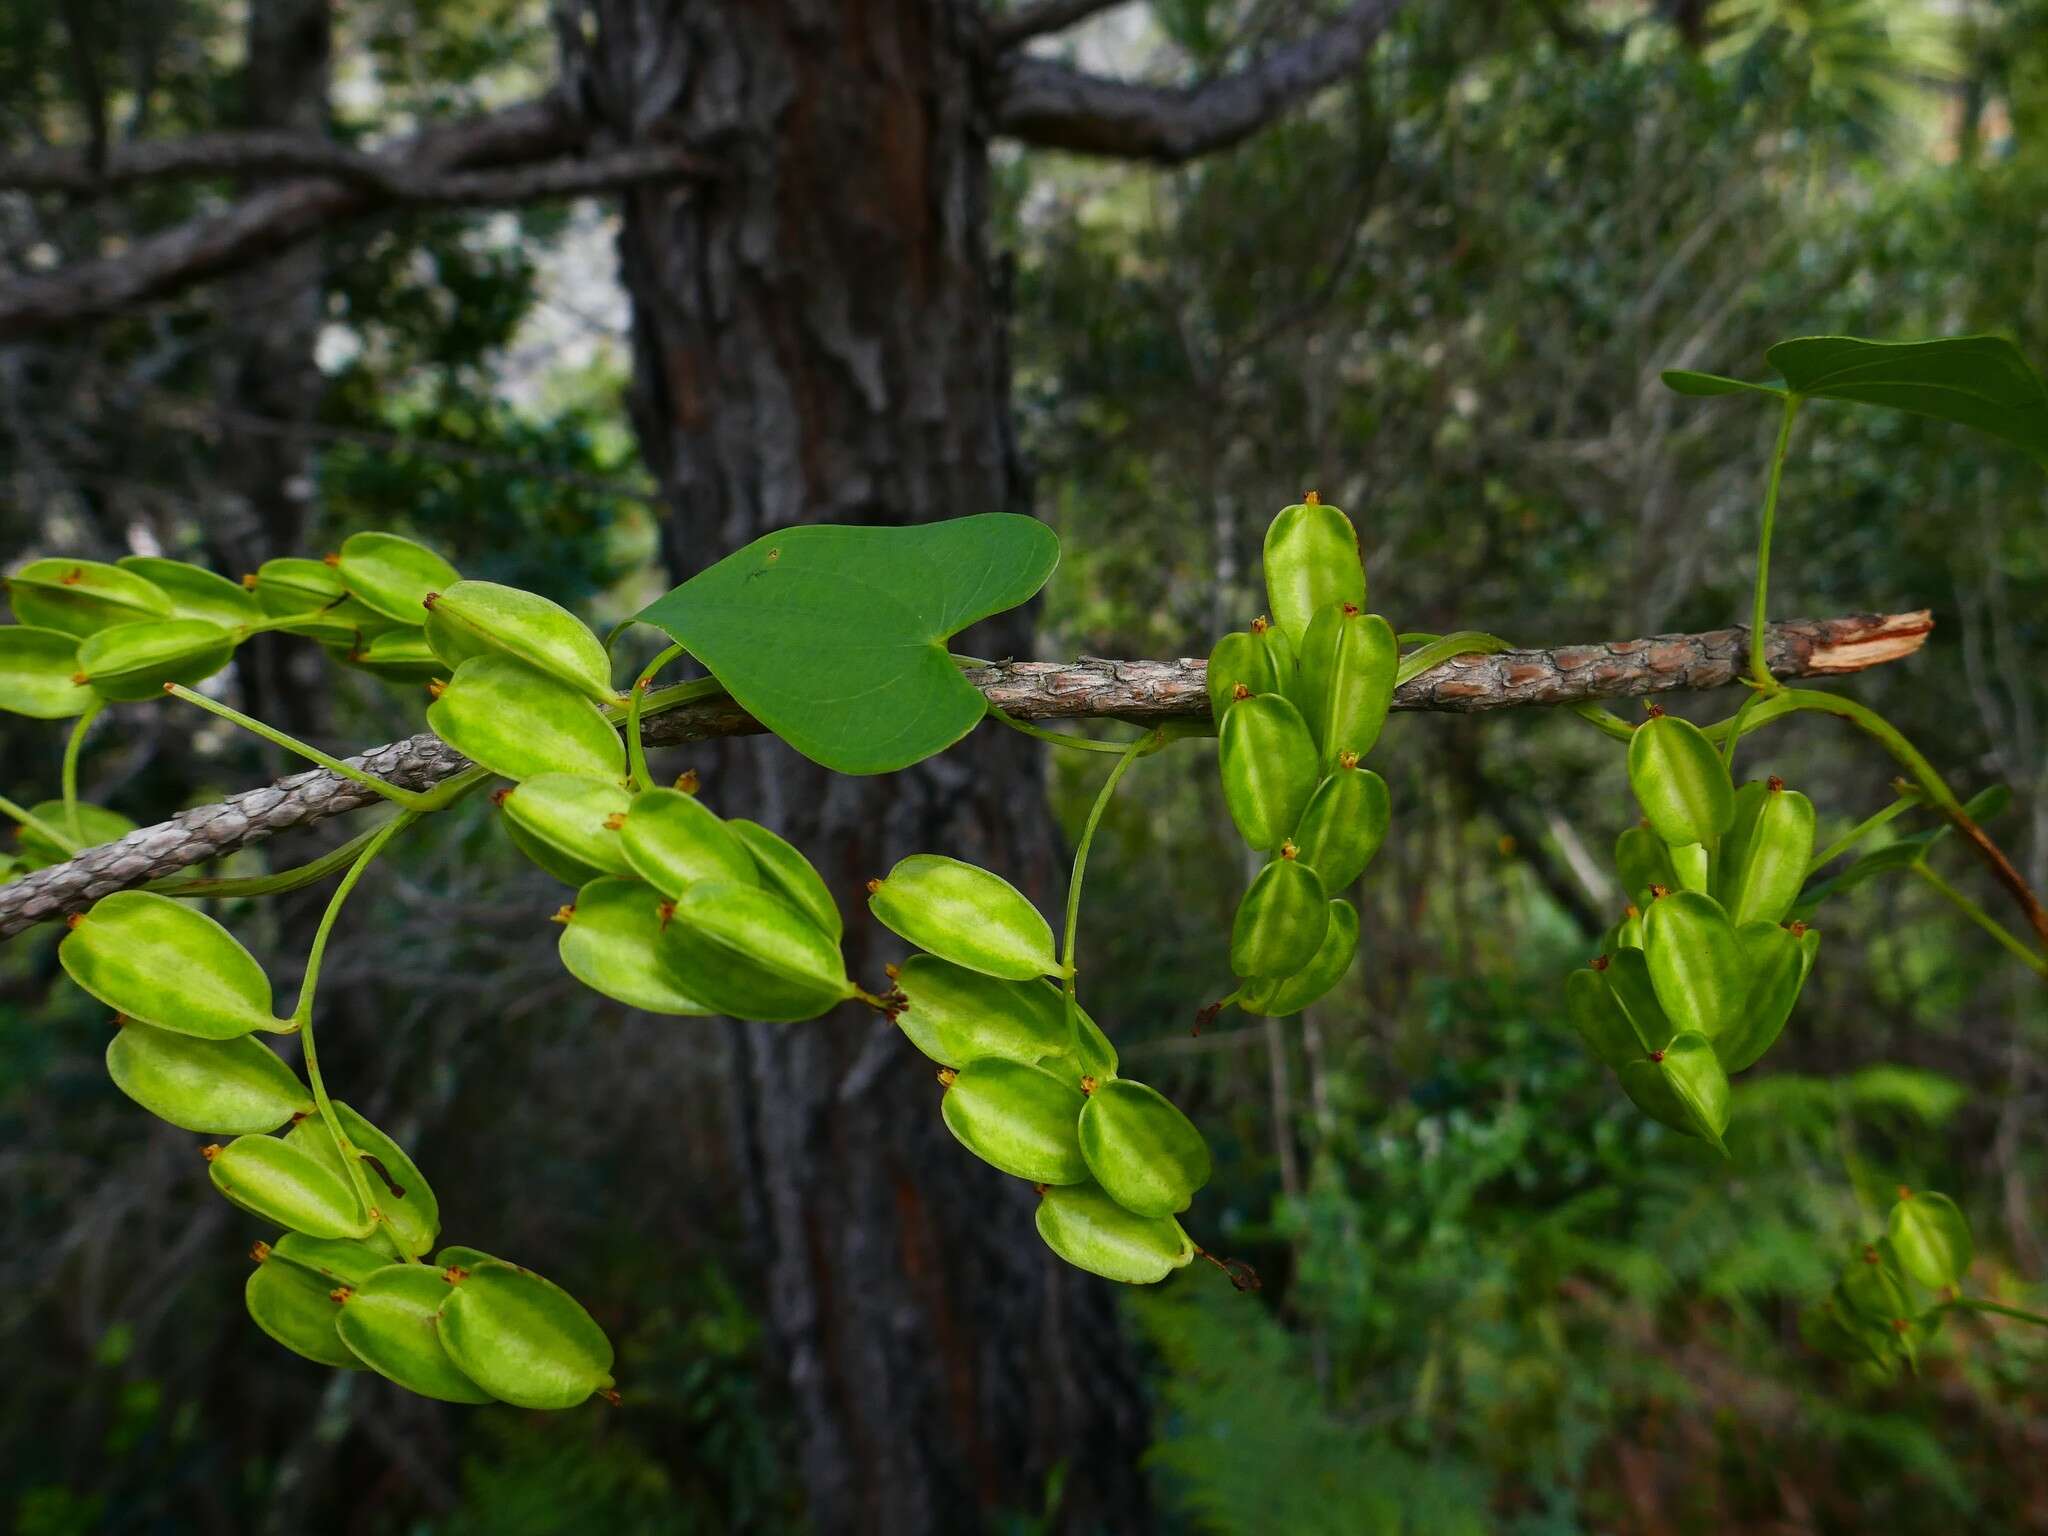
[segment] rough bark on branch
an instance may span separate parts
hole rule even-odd
[[[997,130],[1032,146],[1173,165],[1235,144],[1357,68],[1399,8],[1402,0],[1357,0],[1333,24],[1315,34],[1282,47],[1232,73],[1189,86],[1157,86],[1105,78],[1058,61],[1025,55],[1012,58],[995,97]]]
[[[105,317],[261,260],[346,221],[387,207],[509,205],[647,183],[705,176],[704,163],[666,145],[640,146],[587,157],[568,153],[581,147],[582,125],[553,98],[431,128],[369,156],[335,144],[316,152],[306,135],[266,133],[223,134],[159,146],[135,145],[110,162],[109,174],[137,179],[146,174],[223,174],[261,167],[264,153],[284,157],[288,142],[305,166],[321,174],[281,183],[141,240],[117,255],[0,282],[0,341],[14,340],[84,320]],[[68,174],[65,152],[0,166],[0,186],[12,171],[27,186]],[[75,172],[90,177],[90,168],[76,154]]]
[[[83,908],[113,891],[139,886],[293,828],[376,803],[374,792],[323,769],[302,773],[172,818],[0,886],[0,938]],[[1554,705],[1725,686],[1743,675],[1748,629],[1741,628],[1451,659],[1402,685],[1394,697],[1396,710],[1466,713],[1529,705]],[[966,673],[993,703],[1015,717],[1031,720],[1104,718],[1143,722],[1208,716],[1205,662],[1189,658],[1168,662],[1083,659],[1075,663],[1008,662]],[[1849,673],[1908,657],[1920,649],[1933,625],[1924,612],[1781,622],[1771,626],[1766,649],[1773,674],[1783,678]],[[351,763],[406,789],[430,789],[470,764],[429,733],[351,757]],[[708,699],[649,719],[643,735],[652,746],[761,732],[761,725],[729,698]]]

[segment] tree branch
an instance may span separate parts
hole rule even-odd
[[[104,895],[148,883],[282,832],[376,803],[375,793],[325,770],[314,770],[198,808],[0,886],[0,938],[86,907]],[[1734,629],[1452,659],[1402,685],[1394,697],[1396,710],[1467,713],[1528,705],[1550,705],[1726,686],[1740,679],[1746,661],[1747,630]],[[993,703],[1017,718],[1035,720],[1105,718],[1141,723],[1209,716],[1205,663],[1085,659],[1075,663],[1009,662],[965,674]],[[1791,621],[1771,626],[1766,653],[1774,675],[1787,678],[1852,672],[1905,658],[1917,652],[1933,625],[1928,613]],[[429,733],[366,752],[348,761],[403,788],[426,790],[470,766],[466,760]],[[650,746],[761,732],[761,725],[729,698],[716,697],[650,718],[643,731]]]
[[[1104,11],[1122,5],[1126,0],[1026,0],[1005,13],[990,19],[986,28],[989,43],[999,51],[1015,48],[1035,38],[1063,30]]]
[[[996,108],[997,130],[1034,146],[1173,165],[1236,143],[1356,68],[1400,8],[1401,0],[1357,0],[1327,29],[1276,50],[1236,72],[1188,87],[1151,86],[1101,77],[1060,62],[1027,55],[1013,58],[999,83]]]
[[[140,240],[117,256],[82,262],[50,274],[19,276],[0,284],[0,342],[121,311],[261,260],[343,222],[383,208],[402,206],[499,206],[708,174],[704,163],[670,147],[642,146],[586,157],[554,158],[581,147],[582,126],[552,98],[472,119],[435,126],[372,155],[290,134],[221,134],[157,145],[134,145],[113,158],[109,174],[125,177],[245,173],[262,168],[266,154],[321,174],[263,189],[224,208]],[[26,185],[72,185],[62,178],[90,172],[75,152],[60,152],[0,165],[0,186],[12,172]]]

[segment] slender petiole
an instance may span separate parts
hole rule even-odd
[[[653,678],[661,669],[686,653],[682,644],[674,644],[656,655],[637,677],[630,691],[627,707],[625,735],[629,762],[629,787],[636,791],[649,787],[651,782],[641,730],[645,696]]]
[[[472,768],[426,793],[405,789],[328,754],[231,707],[176,684],[166,684],[166,692],[218,716],[282,748],[315,763],[409,810],[428,813],[452,802],[451,786],[466,790],[475,781],[470,775],[482,776],[483,770]]]
[[[1809,879],[1827,865],[1859,844],[1870,835],[1906,811],[1923,803],[1918,794],[1908,793],[1874,813],[1811,859],[1805,872],[1805,878]]]
[[[1076,847],[1067,898],[1061,956],[1062,984],[1069,1031],[1079,1039],[1079,1021],[1075,953],[1085,868],[1096,830],[1123,775],[1138,758],[1162,749],[1170,739],[1164,731],[1154,730],[1123,748],[1118,762],[1114,765],[1094,800]]]
[[[2048,1328],[2048,1317],[1991,1301],[1974,1298],[1959,1297],[1939,1304],[1920,1315],[1923,1321],[1945,1311],[1964,1310],[1996,1314]]]
[[[2024,943],[1982,909],[1979,904],[1945,880],[1922,859],[1911,865],[1913,872],[1952,903],[1966,917],[1985,931],[2017,958],[2039,974],[2048,978],[2048,958]]]
[[[0,795],[0,813],[15,821],[22,827],[35,832],[54,844],[68,855],[74,855],[81,851],[81,844],[10,799]]]
[[[292,1020],[302,1041],[307,1078],[321,1118],[335,1142],[343,1164],[365,1211],[382,1220],[357,1154],[335,1112],[320,1071],[313,1028],[313,1009],[326,945],[341,909],[370,862],[399,834],[420,818],[418,812],[405,811],[376,830],[365,842],[330,899],[314,936]],[[397,1245],[408,1262],[421,1262],[401,1244]]]
[[[1775,515],[1790,438],[1802,397],[1788,392],[1770,466],[1758,550],[1750,641],[1750,671],[1759,688],[1770,691],[1778,686],[1769,670],[1766,659],[1766,612],[1770,554]]]
[[[1013,716],[990,701],[987,706],[987,716],[1023,734],[1058,746],[1098,753],[1121,754],[1128,750],[1127,744],[1101,741],[1086,737],[1056,732],[1036,725]]]
[[[91,725],[105,705],[105,701],[96,695],[76,719],[67,742],[62,762],[62,794],[67,828],[74,845],[82,840],[82,830],[79,815],[78,783],[80,762],[84,740]]]

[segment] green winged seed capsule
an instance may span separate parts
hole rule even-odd
[[[451,667],[473,656],[502,652],[556,678],[601,704],[615,703],[619,696],[611,683],[611,663],[601,640],[567,609],[537,594],[491,582],[463,580],[426,596],[425,640]]]
[[[1320,758],[1305,720],[1293,703],[1277,694],[1262,694],[1238,702],[1224,716],[1219,733],[1218,754],[1222,789],[1231,816],[1245,842],[1256,851],[1271,851],[1293,833],[1323,775]]]
[[[735,831],[692,794],[669,788],[652,788],[635,795],[619,832],[620,846],[630,871],[672,898],[679,898],[692,884],[707,880],[750,885],[759,883],[757,864]]]
[[[411,540],[384,532],[361,532],[352,536],[342,545],[337,568],[343,586],[358,601],[386,619],[412,627],[424,626],[427,619],[426,599],[431,593],[447,591],[460,580],[458,571],[437,553]]]
[[[993,977],[923,953],[906,960],[896,976],[896,987],[906,1000],[894,1022],[923,1054],[943,1066],[962,1067],[984,1058],[998,1058],[1030,1065],[1071,1053],[1076,1045],[1066,1019],[1062,993],[1040,980],[1016,981]]]
[[[856,994],[846,975],[838,945],[794,906],[758,886],[710,880],[696,882],[677,900],[663,935],[663,957],[676,984],[718,1013],[770,1022],[795,1022],[819,1016]]]
[[[563,1409],[578,1405],[594,1393],[611,1390],[614,1350],[604,1332],[583,1307],[559,1287],[528,1270],[495,1260],[476,1265],[452,1284],[439,1312],[440,1339],[452,1360],[480,1387],[505,1402],[531,1409]]]
[[[1890,1245],[1900,1267],[1915,1280],[1934,1291],[1961,1284],[1973,1257],[1973,1244],[1965,1217],[1951,1199],[1939,1193],[1916,1193],[1902,1188],[1890,1215],[1888,1230]]]
[[[1671,846],[1711,843],[1727,829],[1733,814],[1733,786],[1721,755],[1700,729],[1677,716],[1657,715],[1632,732],[1628,754],[1628,774],[1632,790],[1653,830]]]
[[[1640,909],[1648,906],[1653,898],[1653,889],[1673,890],[1681,886],[1672,861],[1671,846],[1646,825],[1626,828],[1617,838],[1615,856],[1617,874],[1631,904]]]
[[[663,913],[667,904],[660,892],[638,880],[608,877],[591,881],[578,891],[574,905],[559,915],[564,925],[558,948],[562,964],[577,980],[601,994],[647,1012],[673,1016],[703,1016],[713,1011],[687,993],[676,980],[665,955]]]
[[[1003,1172],[1038,1183],[1061,1186],[1081,1182],[1089,1176],[1076,1129],[1086,1099],[1077,1085],[1038,1067],[990,1056],[939,1074],[946,1087],[941,1106],[945,1125],[966,1149]]]
[[[1230,953],[1233,972],[1244,979],[1289,977],[1309,965],[1319,952],[1329,921],[1329,901],[1318,875],[1296,859],[1291,845],[1283,845],[1281,856],[1264,867],[1241,899],[1233,924]]]
[[[1740,924],[1753,920],[1777,924],[1789,914],[1804,882],[1815,839],[1815,811],[1805,795],[1785,789],[1781,780],[1773,778],[1766,784],[1746,783],[1736,796],[1734,817],[1721,848],[1714,890],[1732,921]]]
[[[536,837],[526,827],[506,816],[500,820],[500,825],[516,849],[531,862],[555,879],[567,885],[578,887],[604,876],[605,871],[575,858]]]
[[[583,866],[599,874],[630,876],[634,871],[620,837],[633,797],[614,780],[564,773],[542,773],[525,780],[499,797],[497,802],[506,819],[533,839]]]
[[[1366,602],[1366,582],[1355,529],[1342,511],[1313,499],[1284,508],[1269,525],[1264,542],[1264,575],[1272,617],[1298,649],[1315,613],[1327,605],[1348,603],[1363,610]]]
[[[984,974],[1017,981],[1060,973],[1050,925],[1025,896],[1001,876],[962,861],[936,854],[915,854],[900,860],[883,880],[869,882],[869,909],[885,927],[920,949]]]
[[[441,1271],[421,1265],[391,1264],[374,1271],[345,1296],[336,1327],[340,1339],[359,1360],[380,1374],[418,1395],[446,1402],[476,1404],[492,1401],[492,1395],[467,1376],[444,1349],[439,1314],[454,1292]]]
[[[592,702],[571,687],[506,656],[480,656],[462,663],[427,712],[427,724],[441,739],[492,772],[518,781],[546,772],[564,772],[617,780],[625,775],[625,747],[617,731]]]
[[[1803,986],[1809,965],[1806,938],[1812,938],[1817,947],[1818,933],[1795,934],[1773,923],[1754,921],[1742,923],[1737,929],[1751,980],[1738,1021],[1713,1039],[1726,1071],[1731,1074],[1745,1070],[1764,1055],[1780,1035]]]
[[[1639,1056],[1661,1050],[1678,1031],[1658,1000],[1644,951],[1633,948],[1621,948],[1608,955],[1608,964],[1602,974],[1611,995],[1636,1034],[1640,1048],[1635,1054]]]
[[[415,1163],[397,1143],[346,1104],[335,1100],[332,1105],[358,1159],[371,1197],[390,1235],[408,1254],[424,1254],[430,1250],[439,1230],[438,1198]],[[308,1118],[296,1124],[284,1140],[321,1163],[354,1189],[332,1130],[322,1118]]]
[[[1100,1188],[1121,1206],[1141,1216],[1167,1217],[1187,1208],[1196,1192],[1208,1182],[1212,1169],[1210,1153],[1201,1134],[1187,1116],[1153,1088],[1126,1078],[1096,1085],[1080,1113],[1079,1140],[1086,1167]]]
[[[1739,1025],[1750,986],[1748,959],[1733,924],[1712,897],[1686,890],[1656,899],[1644,916],[1644,955],[1658,1001],[1679,1032],[1697,1031],[1713,1039]]]
[[[1359,915],[1351,902],[1337,898],[1328,904],[1328,925],[1314,959],[1290,976],[1250,981],[1239,992],[1238,1007],[1247,1014],[1277,1018],[1296,1014],[1331,991],[1346,976],[1356,956],[1359,934]]]
[[[1909,1297],[1896,1255],[1887,1240],[1867,1246],[1843,1269],[1835,1292],[1853,1318],[1883,1326],[1911,1316],[1915,1310]]]
[[[341,1341],[336,1327],[341,1309],[335,1282],[307,1268],[278,1260],[274,1252],[250,1275],[245,1287],[245,1304],[251,1318],[267,1336],[291,1351],[318,1364],[334,1368],[362,1369],[361,1362]]]
[[[1391,704],[1399,652],[1394,632],[1383,617],[1364,613],[1352,604],[1332,604],[1316,612],[1301,642],[1299,680],[1294,694],[1320,752],[1325,771],[1333,770],[1345,754],[1366,755],[1377,741]]]
[[[285,1032],[292,1027],[272,1014],[270,983],[253,956],[216,921],[168,897],[136,890],[105,896],[86,913],[76,917],[59,948],[59,960],[75,984],[125,1017],[178,1033],[211,1039],[227,1039],[257,1030]]]
[[[189,562],[154,556],[125,556],[117,562],[120,567],[151,582],[170,599],[173,617],[205,620],[231,630],[262,621],[265,612],[250,589],[211,570]]]
[[[1274,687],[1270,690],[1253,689],[1254,694],[1261,691],[1275,691],[1293,699],[1299,679],[1299,659],[1294,642],[1284,630],[1263,615],[1253,621],[1249,632],[1253,645],[1265,657],[1265,668],[1273,677]]]
[[[0,711],[41,719],[61,719],[78,715],[94,699],[91,689],[77,680],[79,639],[62,631],[25,625],[0,626]]]
[[[136,702],[157,698],[168,684],[192,685],[222,670],[233,657],[234,641],[231,632],[203,619],[167,619],[114,626],[96,631],[79,643],[78,670],[96,694],[113,701]]]
[[[373,1224],[339,1171],[286,1141],[263,1135],[245,1135],[210,1153],[209,1174],[213,1183],[233,1204],[274,1224],[315,1237],[363,1238],[373,1230]]]
[[[421,631],[407,628],[390,628],[358,639],[342,656],[347,663],[387,682],[402,684],[429,682],[447,677],[451,669],[427,645]]]
[[[111,564],[96,561],[53,558],[29,562],[6,578],[15,618],[24,625],[56,630],[82,638],[114,625],[171,617],[173,609],[171,598],[144,577]]]
[[[434,1256],[433,1262],[436,1268],[443,1270],[453,1267],[472,1271],[484,1264],[507,1262],[495,1256],[473,1248],[459,1245],[451,1245],[443,1248]]]
[[[1678,889],[1707,892],[1710,886],[1710,860],[1705,846],[1697,843],[1673,846],[1669,850]]]
[[[1567,1012],[1572,1026],[1595,1057],[1618,1073],[1645,1054],[1634,1028],[1609,989],[1600,969],[1581,968],[1569,974],[1565,989]]]
[[[1272,651],[1246,631],[1233,631],[1221,637],[1211,651],[1207,664],[1206,684],[1213,716],[1219,723],[1236,701],[1263,693],[1281,692],[1281,680],[1274,670]]]
[[[1693,1133],[1725,1153],[1722,1137],[1729,1118],[1730,1093],[1726,1076],[1709,1038],[1697,1031],[1685,1031],[1676,1036],[1655,1059],[1668,1086],[1685,1111]]]
[[[1074,1266],[1107,1279],[1128,1284],[1153,1284],[1192,1261],[1196,1248],[1173,1217],[1142,1217],[1124,1208],[1091,1183],[1049,1188],[1042,1194],[1035,1221],[1040,1237],[1056,1255]]]
[[[760,883],[801,909],[836,942],[843,936],[843,920],[837,904],[819,872],[798,848],[763,825],[743,818],[732,818],[724,824],[752,857]]]
[[[1314,791],[1291,837],[1299,861],[1316,870],[1327,892],[1343,890],[1359,877],[1383,843],[1390,822],[1390,798],[1384,781],[1373,771],[1357,767],[1355,761],[1342,759]]]
[[[269,1247],[269,1261],[282,1261],[318,1275],[332,1285],[357,1286],[376,1270],[390,1264],[392,1256],[381,1249],[359,1240],[313,1238],[302,1233],[288,1232],[277,1238]]]
[[[337,569],[322,561],[295,557],[282,557],[264,562],[256,573],[253,591],[259,607],[271,618],[295,618],[292,632],[347,651],[353,648],[361,635],[390,629],[394,622],[348,597]]]
[[[315,1108],[312,1097],[292,1069],[265,1045],[247,1036],[224,1040],[200,1039],[129,1021],[116,1033],[106,1052],[107,1071],[118,1088],[144,1109],[175,1126],[190,1131],[225,1135],[264,1134]]]
[[[1684,1105],[1677,1097],[1654,1060],[1644,1057],[1628,1062],[1617,1070],[1617,1077],[1627,1097],[1641,1110],[1655,1120],[1685,1135],[1695,1135],[1696,1131]]]

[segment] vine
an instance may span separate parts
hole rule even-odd
[[[1267,614],[1216,641],[1204,677],[1212,722],[1166,721],[1125,744],[1068,736],[1017,717],[975,688],[947,643],[968,625],[1028,600],[1053,572],[1058,542],[1034,519],[992,514],[913,528],[792,527],[711,565],[637,615],[672,641],[620,692],[610,647],[570,612],[530,592],[465,578],[436,552],[390,532],[357,533],[328,559],[275,559],[239,584],[177,560],[32,560],[9,578],[16,623],[0,629],[0,710],[71,723],[58,798],[28,808],[0,798],[21,839],[0,880],[69,859],[134,827],[77,795],[86,735],[105,706],[168,696],[218,716],[396,805],[397,815],[302,868],[250,878],[187,877],[114,892],[71,916],[57,956],[71,980],[117,1013],[107,1070],[121,1091],[172,1125],[203,1134],[210,1182],[278,1236],[256,1243],[245,1303],[258,1326],[292,1351],[331,1367],[372,1369],[430,1398],[560,1409],[614,1391],[612,1346],[580,1304],[537,1274],[474,1248],[442,1245],[435,1193],[405,1150],[328,1091],[314,1039],[320,968],[344,904],[372,862],[413,825],[496,777],[498,821],[522,853],[575,892],[556,914],[563,966],[599,994],[657,1014],[802,1022],[854,1001],[886,1015],[938,1068],[943,1122],[969,1152],[1038,1188],[1037,1232],[1063,1260],[1114,1281],[1153,1283],[1201,1256],[1247,1287],[1243,1268],[1201,1250],[1181,1223],[1213,1171],[1201,1130],[1160,1092],[1122,1073],[1115,1045],[1085,1008],[1079,956],[1086,868],[1104,811],[1137,760],[1211,733],[1231,824],[1262,863],[1238,903],[1227,950],[1234,987],[1199,1012],[1291,1016],[1331,992],[1356,961],[1360,915],[1346,894],[1370,867],[1390,825],[1390,787],[1366,765],[1400,687],[1439,667],[1509,649],[1488,632],[1404,633],[1367,608],[1367,577],[1351,520],[1310,493],[1275,516],[1264,541]],[[1889,871],[1909,871],[2029,968],[2048,978],[2048,914],[1981,827],[2009,798],[1996,786],[1963,802],[1920,750],[1867,705],[1773,675],[1765,625],[1773,536],[1794,423],[1811,400],[1865,400],[1968,423],[2048,455],[2048,393],[2008,344],[1980,337],[1900,345],[1811,337],[1771,349],[1783,386],[1685,372],[1665,376],[1682,393],[1769,396],[1782,408],[1764,490],[1741,707],[1704,728],[1655,708],[1639,726],[1587,701],[1576,711],[1621,744],[1641,820],[1614,849],[1627,907],[1562,989],[1568,1021],[1642,1114],[1725,1152],[1732,1078],[1761,1061],[1785,1029],[1819,956],[1818,910],[1831,895]],[[839,900],[804,854],[769,828],[714,812],[693,776],[653,783],[642,724],[723,697],[802,753],[840,773],[890,772],[951,747],[984,720],[1072,749],[1115,755],[1077,841],[1061,931],[1001,875],[939,853],[913,853],[866,887],[870,913],[914,950],[875,990],[847,974]],[[307,637],[343,664],[428,691],[427,725],[468,763],[412,789],[304,743],[200,690],[253,634],[276,631]],[[1862,1247],[1804,1324],[1815,1348],[1881,1374],[1907,1367],[1950,1310],[2048,1320],[1960,1290],[1973,1250],[1960,1210],[1943,1195],[1902,1191],[1883,1234]],[[1732,763],[1747,734],[1806,712],[1835,715],[1872,739],[1906,770],[1893,800],[1816,854],[1814,805],[1776,778],[1735,783]],[[190,901],[295,890],[338,874],[291,1015],[279,1017],[260,961]],[[2007,888],[2042,942],[2029,945],[1937,872],[1929,855],[1959,834]],[[1940,821],[1825,872],[1914,810]],[[688,654],[712,675],[656,689],[658,672]],[[298,1036],[305,1080],[259,1036]]]

